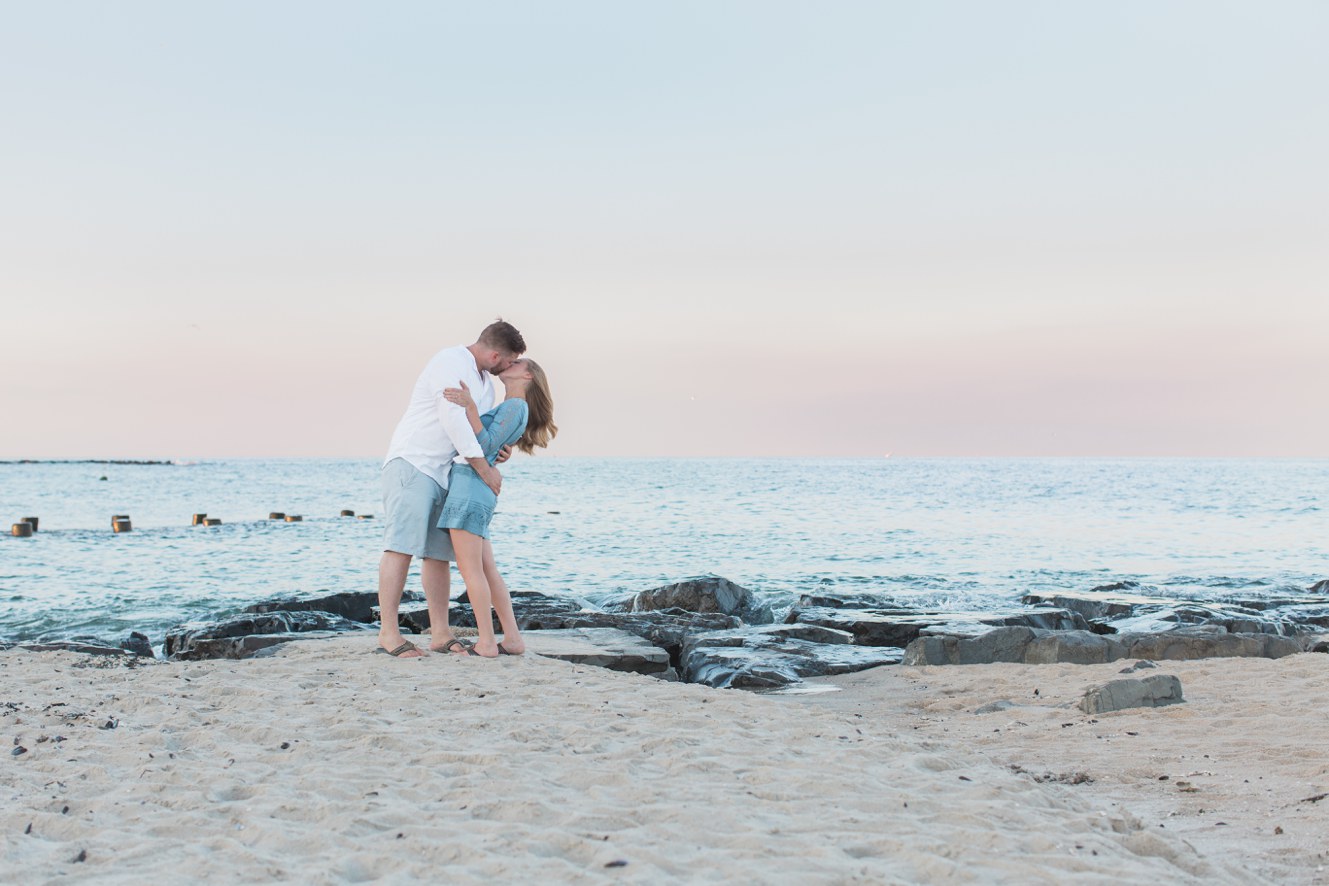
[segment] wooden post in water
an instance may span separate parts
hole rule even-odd
[[[36,533],[39,529],[39,518],[35,516],[29,516],[27,517],[23,517],[21,522],[26,522],[30,524],[33,532]]]
[[[298,522],[302,522],[303,518],[301,515],[286,515],[284,519],[289,523]]]
[[[117,515],[112,517],[112,526],[113,532],[118,534],[132,531],[132,525],[128,515]]]
[[[219,518],[206,518],[202,521],[202,525],[210,527],[214,526],[218,526],[222,524],[222,520]]]
[[[282,512],[270,512],[269,517],[270,520],[281,520],[285,519],[286,515]]]
[[[18,537],[32,537],[34,530],[33,525],[25,520],[12,524],[11,535]]]
[[[373,514],[360,514],[356,519],[363,520],[368,520],[373,519]]]
[[[191,525],[195,526],[204,524],[204,522],[207,516],[206,513],[197,513],[192,515],[192,520]]]
[[[348,509],[343,509],[340,513],[340,517],[352,517],[356,516],[355,511]]]

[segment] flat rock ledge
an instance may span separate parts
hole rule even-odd
[[[665,679],[677,679],[667,651],[651,644],[636,635],[612,628],[577,628],[579,629],[529,631],[523,634],[528,644],[528,653],[579,664],[655,676]]]
[[[1305,640],[1268,634],[1230,633],[1217,626],[1196,626],[1146,634],[1119,634],[1106,636],[1084,631],[1050,631],[1024,627],[1001,627],[974,634],[940,633],[921,636],[906,647],[902,663],[909,665],[981,664],[999,662],[1035,664],[1052,663],[1097,664],[1125,659],[1184,660],[1219,657],[1253,657],[1278,658],[1306,651]]]
[[[1176,676],[1159,674],[1139,679],[1120,679],[1089,689],[1079,703],[1079,708],[1088,714],[1100,714],[1132,708],[1165,706],[1184,702],[1181,682]]]

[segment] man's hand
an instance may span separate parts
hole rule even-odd
[[[503,446],[499,451],[496,461],[497,464],[505,463],[511,456],[512,452],[512,446]]]
[[[496,496],[500,494],[502,482],[502,477],[501,473],[491,466],[486,463],[485,470],[478,473],[485,484],[493,491]]]

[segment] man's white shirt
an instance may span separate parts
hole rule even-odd
[[[479,369],[472,354],[464,345],[439,351],[428,363],[415,383],[408,406],[393,435],[384,464],[395,458],[403,459],[447,489],[452,459],[483,457],[483,452],[462,408],[443,398],[443,389],[460,386],[458,381],[465,381],[480,412],[484,413],[493,407],[496,393],[492,374]]]

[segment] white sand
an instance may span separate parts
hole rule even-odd
[[[1329,655],[1309,654],[1279,659],[1213,659],[1185,662],[1158,662],[1159,668],[1119,674],[1130,662],[1094,666],[997,664],[973,667],[885,668],[812,683],[838,686],[844,691],[800,698],[822,710],[907,724],[913,736],[946,746],[971,748],[1000,764],[1028,770],[1029,776],[1061,784],[1058,793],[1076,797],[1114,816],[1138,819],[1148,833],[1183,839],[1212,864],[1224,870],[1244,869],[1252,881],[1329,884]],[[1074,706],[1090,685],[1153,674],[1173,674],[1182,681],[1186,704],[1086,716]],[[1017,704],[1014,708],[976,715],[975,709],[1002,699]]]
[[[1265,876],[1314,881],[1310,828],[1323,827],[1326,804],[1297,804],[1281,810],[1289,856],[1283,869],[1266,868],[1268,836],[1225,811],[1224,838],[1251,849],[1201,845],[1182,829],[1152,823],[1167,790],[1153,779],[1165,772],[1202,790],[1172,801],[1186,810],[1208,801],[1226,775],[1188,775],[1234,767],[1280,785],[1296,771],[1324,780],[1324,656],[1193,664],[1177,670],[1192,702],[1180,708],[1092,719],[1076,712],[972,715],[970,699],[995,700],[1034,684],[1046,700],[1116,669],[1067,667],[880,669],[845,679],[854,688],[835,697],[764,696],[671,683],[540,658],[396,660],[369,652],[372,639],[359,636],[290,644],[263,659],[102,667],[105,661],[66,653],[0,652],[1,882],[157,882],[182,877],[252,881],[287,879],[307,882],[514,877],[552,881],[823,882],[1249,882],[1248,860]],[[1033,771],[1067,769],[1066,758],[1100,778],[1093,786],[1042,783],[1005,765],[1014,759]],[[1230,701],[1212,685],[1259,685],[1258,698]],[[1089,761],[1103,748],[1122,759],[1104,769]],[[1242,755],[1241,761],[1191,759],[1215,751]],[[1140,729],[1137,745],[1119,736],[1128,723]],[[30,751],[15,758],[8,751],[14,737]]]

